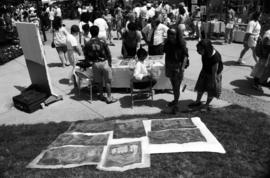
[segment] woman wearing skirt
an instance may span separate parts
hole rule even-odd
[[[211,41],[206,39],[200,41],[197,45],[197,51],[202,57],[202,69],[201,71],[195,87],[195,91],[197,91],[197,98],[195,102],[190,104],[189,107],[198,107],[202,105],[201,99],[205,91],[208,95],[206,103],[203,107],[203,108],[210,109],[209,106],[214,97],[219,98],[221,93],[222,75],[223,65],[220,53],[213,47]]]

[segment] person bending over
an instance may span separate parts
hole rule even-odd
[[[214,97],[219,98],[221,93],[222,75],[223,65],[221,56],[219,52],[215,49],[214,48],[210,40],[205,39],[200,41],[197,45],[197,51],[202,57],[202,69],[200,73],[195,87],[195,91],[197,91],[197,98],[195,102],[190,104],[189,107],[197,107],[202,105],[201,99],[205,91],[208,95],[206,103],[203,107],[204,108],[208,110],[211,108],[209,106]]]

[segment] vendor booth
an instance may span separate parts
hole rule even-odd
[[[115,58],[113,59],[112,60],[112,69],[113,73],[112,88],[129,88],[130,86],[130,80],[133,74],[134,69],[136,62],[134,59],[119,59]],[[153,88],[154,89],[162,90],[167,89],[171,89],[171,84],[169,80],[170,79],[165,76],[165,56],[163,55],[161,55],[156,56],[149,56],[145,61],[147,67],[152,75],[157,81],[157,82]],[[75,70],[79,71],[83,71],[90,79],[93,76],[91,67],[85,70],[79,67]]]

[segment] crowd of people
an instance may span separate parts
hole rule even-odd
[[[123,9],[122,5],[116,4],[114,8],[108,8],[103,11],[94,9],[91,5],[78,7],[78,13],[80,17],[79,24],[73,24],[69,33],[62,23],[61,10],[58,6],[49,6],[43,8],[38,19],[37,12],[32,6],[28,9],[24,7],[15,8],[11,16],[12,26],[16,20],[21,21],[25,21],[42,24],[40,29],[52,29],[53,41],[52,46],[56,48],[63,67],[72,65],[72,69],[70,77],[70,83],[72,83],[72,76],[75,70],[77,60],[75,54],[84,55],[85,59],[92,67],[95,81],[99,83],[99,98],[109,103],[113,103],[117,101],[111,94],[112,70],[111,52],[108,46],[114,46],[112,31],[115,30],[116,34],[115,40],[122,40],[122,47],[121,51],[123,58],[138,58],[134,74],[134,79],[142,81],[153,80],[149,83],[155,83],[144,63],[144,59],[149,55],[161,55],[165,54],[165,66],[166,76],[170,79],[173,91],[174,97],[173,101],[169,102],[168,106],[176,110],[180,94],[180,86],[184,76],[184,72],[189,64],[189,56],[185,38],[186,36],[198,38],[197,51],[202,57],[202,69],[198,78],[195,88],[198,94],[195,102],[190,104],[190,107],[197,107],[202,105],[201,99],[204,92],[208,92],[208,97],[206,103],[203,107],[208,109],[211,102],[214,97],[219,98],[221,93],[222,73],[223,67],[222,56],[213,46],[210,40],[203,35],[202,30],[202,22],[205,18],[199,7],[196,7],[193,13],[189,13],[188,9],[183,2],[171,5],[167,2],[161,2],[155,1],[151,3],[144,1],[143,4],[137,4],[132,8],[129,6]],[[261,90],[260,85],[266,84],[270,74],[270,34],[268,30],[260,41],[259,39],[261,26],[259,22],[260,16],[260,12],[255,12],[250,20],[248,24],[244,41],[244,47],[240,55],[238,62],[241,66],[245,64],[243,57],[248,49],[252,49],[254,59],[256,63],[252,73],[254,80],[254,89]],[[226,20],[225,43],[231,43],[233,30],[235,26],[235,11],[230,7],[227,13]],[[103,80],[105,82],[107,97],[103,97]],[[148,46],[144,49],[142,40]],[[5,16],[1,15],[0,21]]]

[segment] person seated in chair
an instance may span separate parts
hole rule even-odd
[[[133,87],[136,89],[143,89],[145,88],[154,86],[156,84],[156,80],[152,78],[151,74],[149,73],[145,64],[144,61],[147,58],[148,54],[146,50],[141,46],[138,50],[137,53],[138,61],[136,64],[133,76]]]

